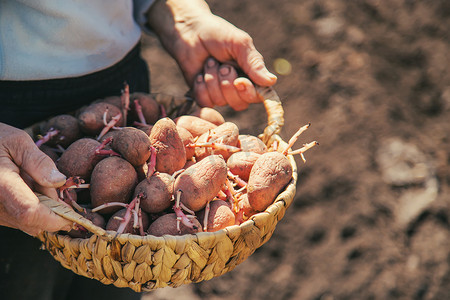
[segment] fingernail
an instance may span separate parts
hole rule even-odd
[[[196,78],[196,82],[198,83],[202,83],[203,81],[203,75],[198,75]]]
[[[207,62],[208,67],[213,67],[217,64],[216,63],[215,59],[211,58],[209,58]]]
[[[265,74],[271,81],[272,79],[272,81],[277,79],[277,76],[273,74],[268,71],[266,71]]]
[[[246,88],[245,84],[241,83],[237,83],[235,86],[237,90],[238,89],[240,91],[245,91],[246,89]]]
[[[225,76],[230,74],[231,70],[232,69],[228,66],[224,66],[222,67],[221,67],[219,71],[222,76]]]
[[[58,171],[59,170],[54,169],[50,172],[49,176],[49,180],[54,183],[64,183],[66,180],[66,176]]]
[[[231,82],[228,80],[222,80],[221,83],[221,85],[226,85],[227,86],[231,85]]]

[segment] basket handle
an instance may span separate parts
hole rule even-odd
[[[53,212],[62,217],[77,224],[82,226],[94,234],[101,236],[107,236],[107,231],[95,225],[89,220],[85,218],[61,201],[58,201],[48,197],[46,195],[35,193],[41,203],[50,208]]]
[[[284,111],[279,97],[275,90],[271,87],[264,87],[256,85],[256,90],[259,96],[263,101],[268,117],[268,123],[263,133],[259,136],[266,145],[269,142],[272,136],[279,133],[284,124]]]

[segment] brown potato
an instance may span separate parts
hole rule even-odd
[[[109,96],[105,98],[98,99],[92,102],[92,104],[102,102],[114,105],[115,106],[120,109],[122,109],[122,101],[121,96]]]
[[[89,138],[83,138],[76,141],[69,146],[64,152],[56,163],[58,170],[68,177],[79,176],[84,180],[89,181],[92,172],[95,166],[98,162],[104,158],[103,156],[99,156],[95,154],[95,150],[100,144],[99,142],[93,139]]]
[[[140,182],[136,187],[134,193],[134,197],[141,193],[145,196],[141,200],[140,206],[142,210],[148,213],[158,213],[162,212],[171,206],[172,202],[173,187],[174,179],[171,175],[164,173],[154,173],[151,177]]]
[[[148,124],[146,125],[140,125],[136,127],[138,129],[142,131],[148,135],[146,136],[149,136],[153,127],[153,125],[148,125]]]
[[[210,202],[210,209],[208,214],[207,225],[207,232],[214,232],[222,229],[228,226],[235,225],[235,216],[230,207],[228,203],[222,200],[215,200]],[[199,211],[197,215],[199,220],[204,230],[204,226],[205,208],[204,210]]]
[[[255,163],[250,174],[247,188],[249,204],[257,211],[264,211],[269,205],[273,203],[276,197],[292,178],[292,167],[287,157],[279,152],[268,152],[261,155]]]
[[[186,115],[184,115],[174,119],[175,124],[186,129],[195,137],[199,136],[206,132],[217,127],[218,126],[208,121],[202,119],[198,117]]]
[[[156,171],[163,173],[173,174],[176,171],[182,169],[186,161],[186,154],[183,142],[177,130],[174,122],[168,118],[163,118],[156,122],[149,137],[152,146],[156,148]]]
[[[42,135],[44,135],[51,129],[60,131],[59,133],[52,137],[46,144],[49,146],[53,146],[60,145],[65,148],[81,137],[81,133],[80,128],[78,123],[78,119],[71,115],[62,114],[64,115],[58,115],[49,119],[44,125],[41,130]]]
[[[127,210],[128,209],[124,208],[118,211],[111,216],[108,221],[106,225],[106,230],[117,231],[119,228],[121,224],[121,218],[124,218],[125,215]],[[131,234],[140,235],[140,229],[138,228],[134,228],[134,216],[132,213],[131,218],[131,219],[126,226],[123,232],[121,233],[127,233]],[[143,232],[146,232],[149,226],[150,221],[148,215],[144,212],[143,211],[141,215],[142,218],[142,222]]]
[[[44,144],[40,146],[39,149],[52,159],[55,163],[59,158],[59,156],[57,152],[52,148]]]
[[[148,136],[142,131],[138,129],[131,127],[125,127],[119,130],[113,131],[112,138],[111,148],[115,151],[121,154],[122,157],[136,167],[140,166],[146,163],[149,158],[151,153],[150,150],[151,144]]]
[[[83,212],[77,212],[85,218],[89,220],[95,225],[101,228],[105,229],[106,225],[106,221],[105,221],[104,217],[97,213],[93,212],[89,209],[85,209],[85,211]],[[70,236],[74,238],[87,238],[89,237],[93,234],[81,226],[80,225],[78,229],[73,229],[67,233]]]
[[[134,121],[141,122],[137,114],[135,105],[134,101],[137,100],[141,106],[143,115],[147,124],[153,124],[157,122],[159,118],[160,114],[160,107],[156,100],[149,94],[137,92],[130,94],[130,107],[129,118],[131,122]]]
[[[197,107],[194,112],[190,114],[190,115],[198,117],[202,119],[210,122],[218,126],[226,122],[223,116],[216,110],[212,108],[206,107]]]
[[[106,122],[110,122],[113,117],[119,114],[121,115],[121,110],[114,105],[108,103],[102,102],[97,102],[99,103],[94,103],[83,109],[79,115],[78,118],[79,125],[82,131],[83,132],[88,135],[94,136],[100,133],[105,126],[104,123],[103,118],[105,111],[107,111]],[[122,116],[116,124],[119,127],[124,126]]]
[[[104,159],[97,164],[92,173],[90,185],[90,190],[91,200],[93,208],[97,207],[103,204],[111,202],[117,202],[128,203],[138,182],[137,181],[137,174],[133,166],[125,160],[119,157],[113,156]],[[108,207],[99,211],[102,214],[106,214],[115,212],[120,208],[116,207]]]
[[[213,200],[215,196],[219,193],[227,178],[227,168],[224,159],[218,155],[212,155],[193,165],[188,168],[176,178],[174,188],[174,193],[180,190],[182,191],[181,198],[180,200],[185,206],[194,211],[198,211],[204,208],[207,202]]]
[[[122,100],[121,96],[110,96],[103,99],[99,99],[101,100],[97,102],[103,102],[111,104],[122,110],[122,105],[123,107]]]
[[[156,236],[171,235],[177,236],[175,235],[193,234],[198,232],[202,232],[202,228],[201,225],[197,219],[191,219],[191,221],[195,226],[197,228],[192,229],[186,226],[180,222],[180,232],[178,232],[177,227],[177,218],[175,213],[170,213],[161,216],[154,221],[149,227],[147,231],[148,234]]]
[[[262,140],[257,137],[250,135],[239,135],[238,140],[239,138],[239,143],[238,145],[241,149],[242,151],[247,152],[254,152],[260,154],[267,152],[267,147]]]
[[[238,145],[239,129],[234,123],[230,122],[225,122],[225,123],[201,135],[197,140],[196,144],[207,143],[218,143],[230,146],[237,147]],[[208,156],[213,154],[220,155],[226,160],[231,156],[232,152],[225,150],[208,147],[196,147],[195,150],[195,156],[198,162],[199,161]]]
[[[228,158],[227,162],[227,166],[230,172],[235,175],[239,176],[243,180],[248,181],[251,170],[256,160],[262,155],[257,153],[251,152],[238,152],[233,154]]]

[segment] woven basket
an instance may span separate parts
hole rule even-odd
[[[228,272],[244,261],[259,247],[270,239],[278,222],[283,218],[286,210],[292,202],[296,191],[297,171],[295,160],[289,156],[293,171],[292,179],[285,189],[280,193],[273,204],[268,207],[266,211],[256,214],[240,225],[231,226],[216,232],[203,232],[189,235],[156,237],[121,234],[105,230],[92,224],[91,222],[59,202],[39,194],[39,200],[57,214],[82,226],[94,234],[87,239],[72,238],[63,234],[44,232],[38,236],[46,248],[61,265],[77,274],[119,287],[128,287],[138,292],[152,290],[168,286],[176,287],[181,285],[210,279]],[[285,142],[277,135],[284,123],[281,102],[273,89],[265,88],[258,91],[263,98],[268,118],[268,124],[260,138],[268,145],[276,140],[286,147]],[[177,111],[182,111],[182,107],[185,103],[172,99],[166,108],[170,111],[170,106],[177,107]]]

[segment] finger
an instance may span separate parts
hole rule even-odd
[[[214,106],[209,96],[209,94],[206,85],[204,81],[203,75],[199,74],[196,78],[194,85],[194,94],[197,104],[202,107],[212,107]]]
[[[219,75],[218,73],[219,65],[216,60],[212,58],[208,58],[208,59],[204,67],[204,80],[211,100],[213,104],[219,106],[223,106],[227,105],[227,102],[222,94],[220,87]]]
[[[234,110],[239,111],[243,110],[248,108],[248,103],[241,98],[233,84],[234,81],[237,77],[237,73],[235,69],[231,66],[224,63],[219,69],[220,82],[221,88],[222,93],[227,102]]]
[[[39,193],[47,196],[53,199],[57,200],[59,199],[58,194],[55,188],[51,188],[42,186],[35,182],[30,175],[29,175],[22,169],[19,174],[22,179],[32,191],[35,191]]]
[[[239,77],[234,80],[233,84],[241,98],[242,99],[249,103],[257,103],[262,102],[262,99],[258,96],[255,88],[252,82],[247,78],[243,77]]]
[[[58,171],[53,161],[36,146],[30,136],[24,132],[19,131],[15,134],[15,138],[13,142],[9,141],[3,144],[7,149],[10,154],[12,159],[16,165],[23,169],[27,173],[40,185],[48,187],[58,187],[64,184],[66,177]]]
[[[57,191],[55,188],[52,188],[46,187],[36,184],[35,187],[35,191],[46,196],[55,200],[58,200],[59,198]]]
[[[28,174],[22,169],[23,170],[20,170],[19,174],[22,179],[27,185],[31,190],[35,190],[35,187],[36,183],[30,175]]]
[[[36,235],[42,231],[47,231],[54,232],[60,230],[69,230],[72,226],[72,222],[58,216],[47,207],[39,202],[38,198],[24,182],[18,173],[17,167],[7,158],[0,158],[0,190],[2,190],[1,200],[2,208],[1,206],[0,217],[4,223],[8,223],[10,227],[14,227],[32,235]]]
[[[236,47],[235,54],[238,64],[254,83],[263,86],[271,86],[275,84],[277,80],[276,76],[268,71],[265,65],[263,57],[256,49],[250,36],[246,34],[242,39],[244,42],[238,44],[238,47]]]

